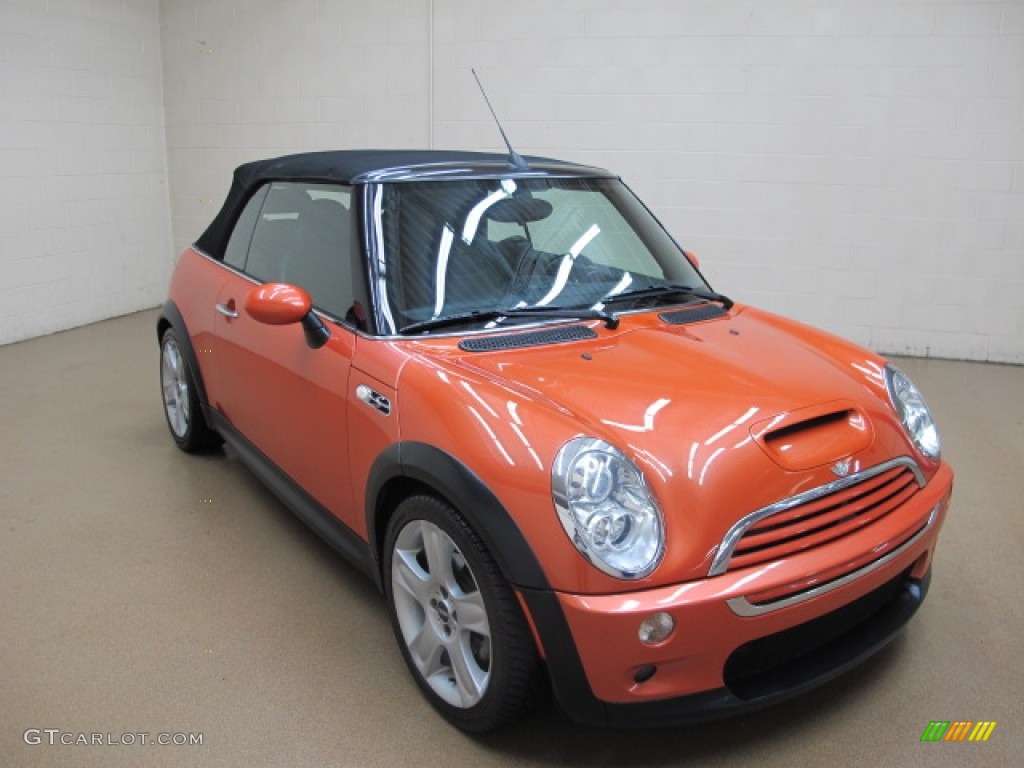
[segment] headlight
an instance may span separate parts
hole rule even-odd
[[[552,467],[553,499],[562,525],[581,554],[603,572],[620,579],[639,579],[648,575],[658,566],[664,551],[664,527],[662,513],[647,488],[641,471],[619,450],[601,439],[580,437],[571,440],[559,450]]]
[[[924,455],[933,460],[938,460],[941,452],[941,443],[938,431],[931,413],[921,393],[903,372],[891,365],[887,365],[885,370],[887,387],[893,405],[899,416],[903,426],[915,445]]]

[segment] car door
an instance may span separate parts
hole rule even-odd
[[[352,497],[348,470],[347,409],[346,390],[357,337],[344,319],[352,305],[352,260],[357,252],[354,196],[349,186],[276,182],[267,186],[263,201],[251,200],[249,206],[260,206],[244,262],[230,265],[237,269],[223,287],[217,301],[218,364],[222,395],[220,409],[233,426],[269,459],[335,515],[352,524]],[[315,309],[331,332],[326,345],[316,350],[307,345],[301,324],[271,326],[257,321],[244,312],[245,297],[256,285],[268,282],[284,282],[303,288],[311,295]]]

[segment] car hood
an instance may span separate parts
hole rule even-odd
[[[504,388],[515,389],[531,400],[547,402],[581,435],[600,437],[622,448],[641,468],[665,514],[670,530],[686,529],[687,553],[676,553],[690,575],[700,574],[726,531],[743,516],[766,505],[836,479],[835,473],[854,471],[909,452],[909,446],[889,404],[884,381],[884,359],[830,335],[752,308],[740,307],[726,318],[677,327],[655,319],[626,318],[618,332],[602,333],[594,340],[494,353],[462,355],[458,364],[490,378]]]
[[[462,357],[462,364],[522,387],[573,414],[591,432],[639,450],[653,450],[660,456],[676,454],[681,441],[710,445],[734,443],[780,426],[789,428],[800,422],[801,411],[809,420],[847,410],[873,411],[885,396],[883,361],[870,353],[828,335],[748,307],[732,317],[690,326],[645,325],[584,343],[557,345],[511,353],[475,355]],[[832,456],[825,455],[807,467],[828,462]]]
[[[410,364],[402,367],[401,424],[402,440],[427,442],[456,457],[487,484],[506,508],[519,510],[517,520],[531,542],[572,544],[561,532],[552,508],[550,475],[557,451],[575,436],[599,437],[623,450],[639,467],[665,518],[668,543],[664,562],[644,584],[680,582],[704,576],[726,532],[741,518],[772,503],[836,480],[837,474],[849,474],[913,451],[887,397],[883,358],[834,336],[750,307],[736,306],[724,317],[674,326],[655,311],[623,316],[618,330],[592,323],[593,338],[521,347],[522,331],[510,330],[504,345],[500,333],[475,346],[489,351],[468,351],[464,338],[419,339],[400,345]],[[577,569],[574,558],[556,560],[566,564],[551,583],[597,593],[619,587],[596,569]],[[588,335],[558,326],[531,335],[530,342]]]

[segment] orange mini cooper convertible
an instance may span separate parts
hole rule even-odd
[[[448,721],[470,732],[492,728],[519,717],[548,686],[569,716],[588,724],[653,725],[718,716],[763,705],[810,688],[850,669],[891,640],[925,599],[935,543],[949,504],[952,480],[929,409],[910,379],[879,356],[828,334],[733,301],[709,288],[696,263],[617,177],[600,169],[547,159],[446,151],[339,151],[295,155],[241,165],[217,218],[178,262],[158,324],[164,409],[173,440],[190,453],[224,442],[304,521],[381,586],[404,660],[426,698]]]

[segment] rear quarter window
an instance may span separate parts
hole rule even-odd
[[[233,230],[224,254],[224,262],[239,270],[245,271],[247,255],[252,239],[254,229],[270,185],[263,185],[250,199],[246,205]]]

